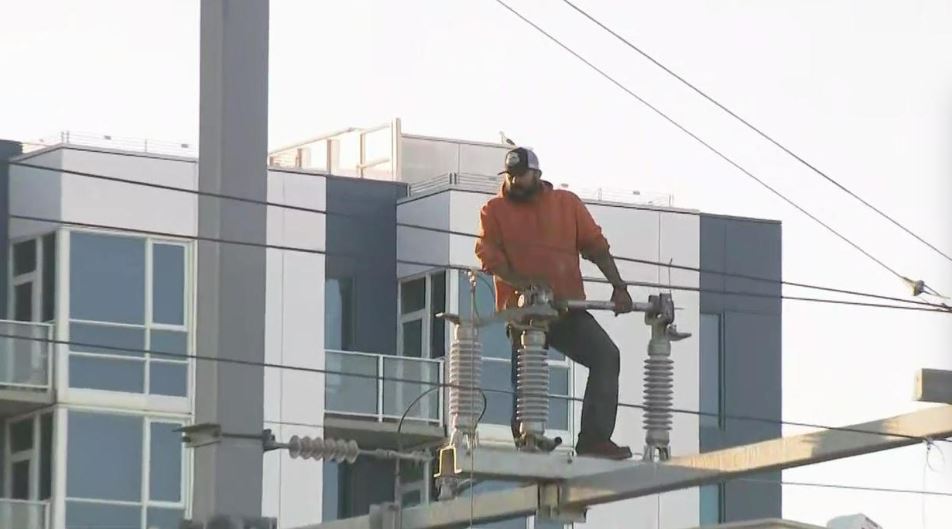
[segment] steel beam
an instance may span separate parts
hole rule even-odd
[[[941,403],[952,404],[952,371],[947,370],[929,369],[921,369],[916,373],[915,386],[915,399],[922,402]]]
[[[550,453],[533,453],[500,448],[480,447],[472,449],[449,447],[441,451],[441,475],[462,478],[473,476],[478,478],[508,481],[560,481],[629,467],[631,462],[613,461],[599,458],[575,456],[568,452],[558,451]],[[442,468],[443,455],[448,452],[452,452],[452,457],[445,460],[448,468]]]

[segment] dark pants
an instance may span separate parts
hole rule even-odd
[[[595,443],[610,440],[615,427],[618,398],[618,381],[620,369],[620,358],[618,348],[597,321],[587,311],[571,311],[551,324],[547,337],[547,347],[552,346],[569,358],[590,370],[582,407],[579,443]],[[510,330],[509,334],[512,345],[512,367],[511,380],[514,389],[516,382],[516,357],[519,344],[519,333]],[[519,437],[519,429],[515,417],[515,401],[514,397],[511,425],[514,439]]]

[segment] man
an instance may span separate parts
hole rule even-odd
[[[595,263],[613,286],[612,300],[617,314],[632,311],[632,300],[612,258],[607,240],[581,200],[571,192],[554,189],[549,182],[542,180],[538,160],[534,152],[525,148],[515,148],[508,152],[505,160],[504,181],[499,194],[484,205],[480,213],[480,229],[475,251],[483,269],[494,276],[497,311],[515,306],[520,291],[534,285],[543,285],[551,289],[556,299],[585,299],[579,255]],[[547,336],[548,344],[590,370],[583,402],[580,431],[576,445],[577,454],[615,459],[631,458],[630,448],[616,445],[611,439],[615,424],[618,400],[619,350],[596,320],[587,311],[568,311],[550,325]],[[513,342],[513,384],[515,379],[517,332],[509,332]],[[512,425],[514,438],[519,442],[520,434],[513,409]]]

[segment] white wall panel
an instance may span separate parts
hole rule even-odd
[[[401,226],[397,226],[397,259],[435,264],[443,266],[449,263],[449,238],[447,234]],[[450,229],[450,198],[448,193],[440,193],[397,204],[397,222],[425,226],[440,229]],[[397,273],[398,277],[405,277],[434,267],[431,266],[403,264],[398,262]]]
[[[11,214],[45,218],[60,219],[62,214],[61,206],[62,190],[62,174],[58,172],[27,168],[11,165],[9,175],[9,208]],[[10,219],[9,234],[12,240],[23,237],[29,237],[54,230],[56,226],[49,223]],[[26,159],[23,163],[58,168],[62,166],[62,150],[54,150]]]

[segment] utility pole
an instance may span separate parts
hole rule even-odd
[[[267,125],[269,0],[201,0],[199,189],[204,192],[262,200],[267,199]],[[212,361],[199,361],[196,365],[196,423],[215,424],[223,434],[216,441],[195,449],[193,519],[202,524],[217,515],[246,518],[260,517],[262,500],[262,442],[259,436],[263,426],[263,368]],[[264,248],[200,241],[198,245],[197,276],[197,350],[221,359],[264,362],[265,316],[264,312],[266,252]],[[266,244],[266,207],[202,195],[199,199],[198,236]]]

